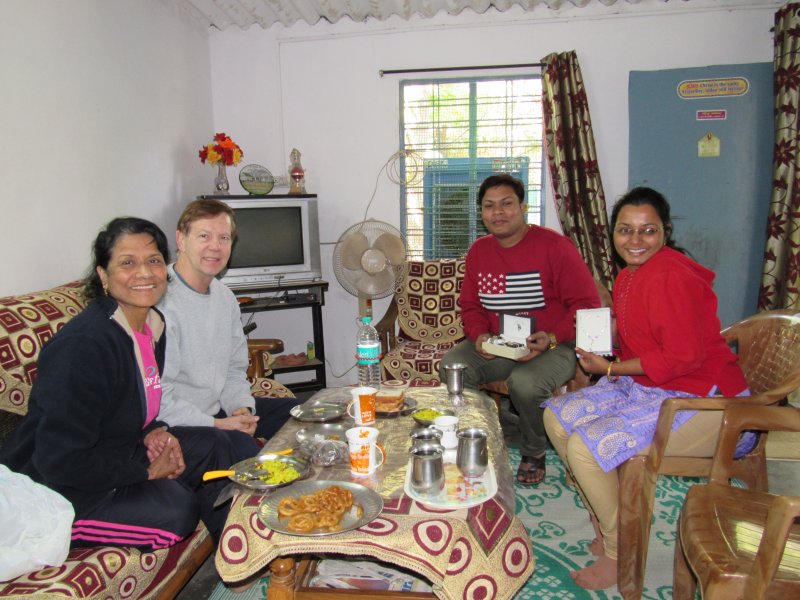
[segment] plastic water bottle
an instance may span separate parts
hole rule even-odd
[[[379,390],[381,383],[380,350],[380,340],[377,330],[371,325],[372,317],[361,317],[357,337],[357,352],[356,356],[357,360],[360,386],[368,386]]]

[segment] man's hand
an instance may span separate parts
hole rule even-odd
[[[234,411],[232,416],[220,419],[215,419],[214,423],[217,428],[228,430],[238,430],[250,435],[254,435],[259,417],[252,414],[248,408],[242,407]]]
[[[549,347],[550,341],[548,333],[543,331],[537,331],[526,338],[526,347],[530,350],[528,354],[518,359],[517,362],[525,362],[529,361],[543,353]]]
[[[480,335],[476,339],[475,344],[475,348],[476,352],[484,358],[488,360],[494,359],[495,355],[489,353],[483,350],[483,343],[487,341],[492,337],[490,333],[485,333]]]
[[[148,458],[151,462],[147,469],[149,479],[176,479],[185,471],[185,464],[180,444],[176,438],[163,429],[157,429],[152,431],[145,436],[144,443],[147,448]]]

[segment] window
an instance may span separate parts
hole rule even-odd
[[[541,81],[537,76],[431,81],[405,81],[401,83],[401,114],[402,148],[415,153],[419,161],[407,159],[404,164],[407,184],[403,188],[401,227],[406,238],[409,258],[454,258],[463,256],[473,241],[486,233],[477,204],[477,192],[481,182],[490,174],[508,172],[521,179],[526,184],[527,219],[529,223],[541,223],[543,163],[541,100]]]

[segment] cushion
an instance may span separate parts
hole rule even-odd
[[[82,295],[83,282],[75,281],[55,288],[29,294],[0,298],[0,409],[21,415],[26,413],[31,387],[35,379],[38,356],[43,345],[74,316],[84,308],[85,301]]]

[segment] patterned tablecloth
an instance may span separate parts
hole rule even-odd
[[[258,509],[262,494],[245,491],[234,499],[216,557],[216,566],[222,579],[229,582],[241,581],[263,569],[273,559],[287,555],[321,553],[367,556],[406,568],[422,575],[432,583],[434,592],[439,598],[457,600],[487,600],[512,598],[532,573],[535,563],[527,530],[516,517],[513,484],[508,458],[493,401],[481,392],[465,392],[454,408],[443,388],[410,388],[406,396],[416,401],[419,407],[452,407],[460,418],[459,427],[478,426],[489,431],[490,460],[494,466],[499,492],[491,499],[473,508],[433,509],[415,501],[403,492],[410,449],[409,433],[417,426],[410,416],[378,419],[379,441],[386,447],[387,461],[373,476],[351,477],[348,465],[324,468],[314,467],[310,479],[356,482],[374,489],[384,499],[384,509],[376,519],[357,530],[321,537],[305,537],[281,534],[268,529],[259,518]],[[310,425],[292,420],[268,444],[267,449],[276,450],[296,445],[295,434],[302,427]],[[308,401],[321,399],[345,403],[351,398],[347,387],[320,391]],[[349,427],[353,420],[344,415],[342,422]]]

